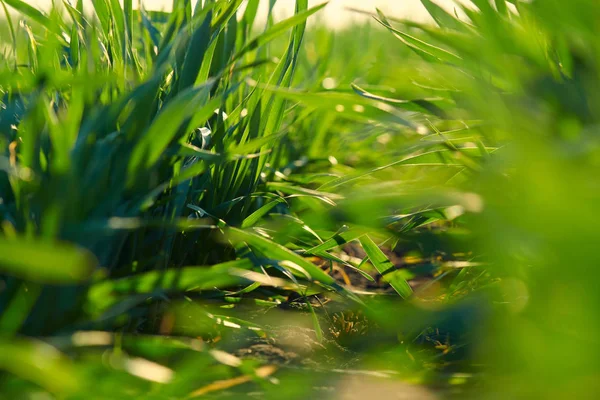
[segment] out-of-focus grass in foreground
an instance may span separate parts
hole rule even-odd
[[[597,398],[600,391],[598,256],[596,245],[600,189],[599,104],[600,4],[594,0],[473,0],[462,8],[460,19],[428,0],[421,0],[436,23],[426,26],[373,11],[374,25],[356,26],[335,33],[319,27],[306,32],[305,21],[322,9],[297,0],[293,17],[256,27],[257,0],[214,0],[192,7],[188,0],[174,0],[172,14],[134,9],[133,1],[95,0],[90,10],[80,2],[63,2],[44,14],[21,0],[0,0],[6,18],[0,26],[0,391],[5,398],[136,398],[161,399],[250,396],[261,398],[356,398],[403,393],[412,398]]]

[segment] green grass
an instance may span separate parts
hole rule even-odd
[[[188,0],[176,0],[171,13],[136,10],[131,1],[95,0],[90,10],[82,2],[58,4],[47,15],[18,0],[1,0],[6,19],[0,26],[0,301],[0,393],[7,398],[149,398],[238,397],[252,392],[261,398],[346,398],[347,390],[360,397],[377,389],[410,394],[409,382],[442,398],[533,398],[597,398],[598,278],[596,245],[598,185],[599,46],[597,25],[600,9],[595,0],[473,1],[460,19],[428,0],[422,0],[434,23],[420,24],[373,11],[374,22],[333,33],[321,25],[307,31],[306,20],[319,15],[320,6],[309,8],[306,0],[298,0],[293,17],[259,27],[256,14],[259,1],[215,0],[193,7]],[[361,383],[354,391],[346,377]]]

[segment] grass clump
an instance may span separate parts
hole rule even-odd
[[[345,373],[384,378],[379,387],[407,391],[402,382],[420,383],[425,393],[447,397],[559,398],[568,393],[584,397],[599,391],[592,378],[599,368],[594,352],[597,297],[594,282],[597,181],[598,7],[594,1],[473,1],[454,15],[430,1],[421,0],[434,20],[426,25],[395,18],[373,9],[375,23],[333,33],[322,27],[306,30],[306,21],[323,7],[296,0],[294,15],[277,23],[270,14],[264,27],[257,25],[259,1],[223,0],[201,2],[175,1],[170,13],[134,9],[132,1],[65,2],[44,13],[19,0],[3,0],[0,131],[0,392],[9,397],[83,398],[119,398],[233,397],[252,392],[264,398],[342,397]]]

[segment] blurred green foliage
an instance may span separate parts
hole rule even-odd
[[[306,31],[306,20],[321,9],[297,0],[295,15],[277,23],[270,14],[264,27],[257,24],[258,0],[174,1],[172,13],[135,10],[131,1],[95,0],[90,10],[80,1],[58,3],[46,14],[19,0],[1,0],[6,19],[0,26],[0,327],[0,393],[7,398],[181,398],[258,396],[264,398],[353,398],[400,393],[416,398],[598,398],[598,304],[595,247],[600,160],[598,132],[600,3],[593,0],[473,1],[451,13],[429,0],[421,0],[433,19],[425,25],[373,12],[374,23],[332,32],[322,25]]]

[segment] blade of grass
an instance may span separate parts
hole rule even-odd
[[[253,226],[262,218],[270,212],[273,208],[282,203],[285,202],[283,199],[277,199],[273,201],[266,204],[251,214],[246,218],[244,220],[241,225],[242,229],[248,228]]]
[[[328,275],[316,266],[302,257],[281,245],[259,235],[249,232],[234,228],[229,228],[227,231],[229,238],[235,242],[244,242],[266,256],[275,260],[291,262],[299,267],[307,273],[314,280],[326,284],[334,284],[333,278]]]
[[[359,239],[364,251],[368,256],[371,262],[378,272],[383,275],[384,280],[388,282],[401,297],[405,299],[409,298],[413,293],[412,289],[406,280],[401,276],[394,272],[389,272],[395,268],[395,267],[387,257],[368,235],[364,235]]]
[[[7,4],[24,15],[30,18],[48,29],[51,29],[52,25],[51,19],[43,13],[37,9],[20,0],[1,0],[2,2]]]

